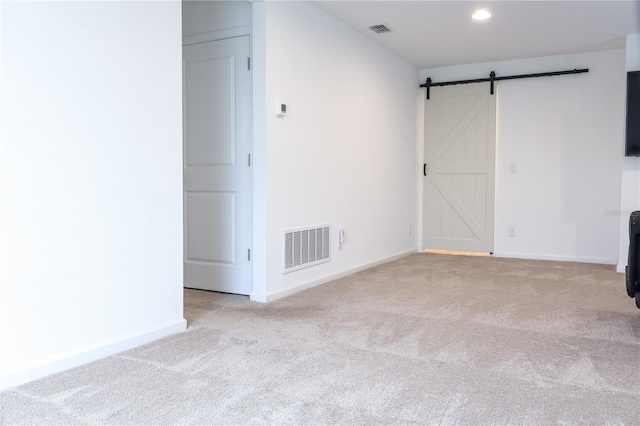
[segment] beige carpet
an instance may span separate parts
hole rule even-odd
[[[6,424],[367,424],[572,425],[640,425],[640,312],[625,292],[624,277],[609,266],[568,263],[417,254],[265,305],[250,302],[244,297],[189,290],[185,291],[185,315],[190,324],[187,332],[5,392],[0,397],[2,421]]]

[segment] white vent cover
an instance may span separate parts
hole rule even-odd
[[[326,262],[330,260],[330,225],[320,225],[315,227],[290,230],[284,231],[284,272],[286,273],[320,263]]]
[[[369,30],[370,29],[376,33],[378,34],[391,32],[391,29],[384,24],[377,24],[375,25],[369,26]]]

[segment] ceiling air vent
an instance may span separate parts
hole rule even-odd
[[[379,34],[391,32],[391,29],[389,28],[384,24],[377,24],[369,27],[369,29],[370,29],[376,33]]]

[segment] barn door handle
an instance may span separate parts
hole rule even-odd
[[[427,164],[425,163],[424,162],[423,171],[424,176],[427,176]]]

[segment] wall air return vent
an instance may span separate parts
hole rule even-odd
[[[370,29],[376,33],[379,34],[391,32],[391,29],[384,24],[377,24],[375,25],[369,26],[369,30]]]
[[[321,225],[316,227],[287,230],[284,233],[284,272],[287,273],[310,266],[326,262],[330,260],[330,225]]]

